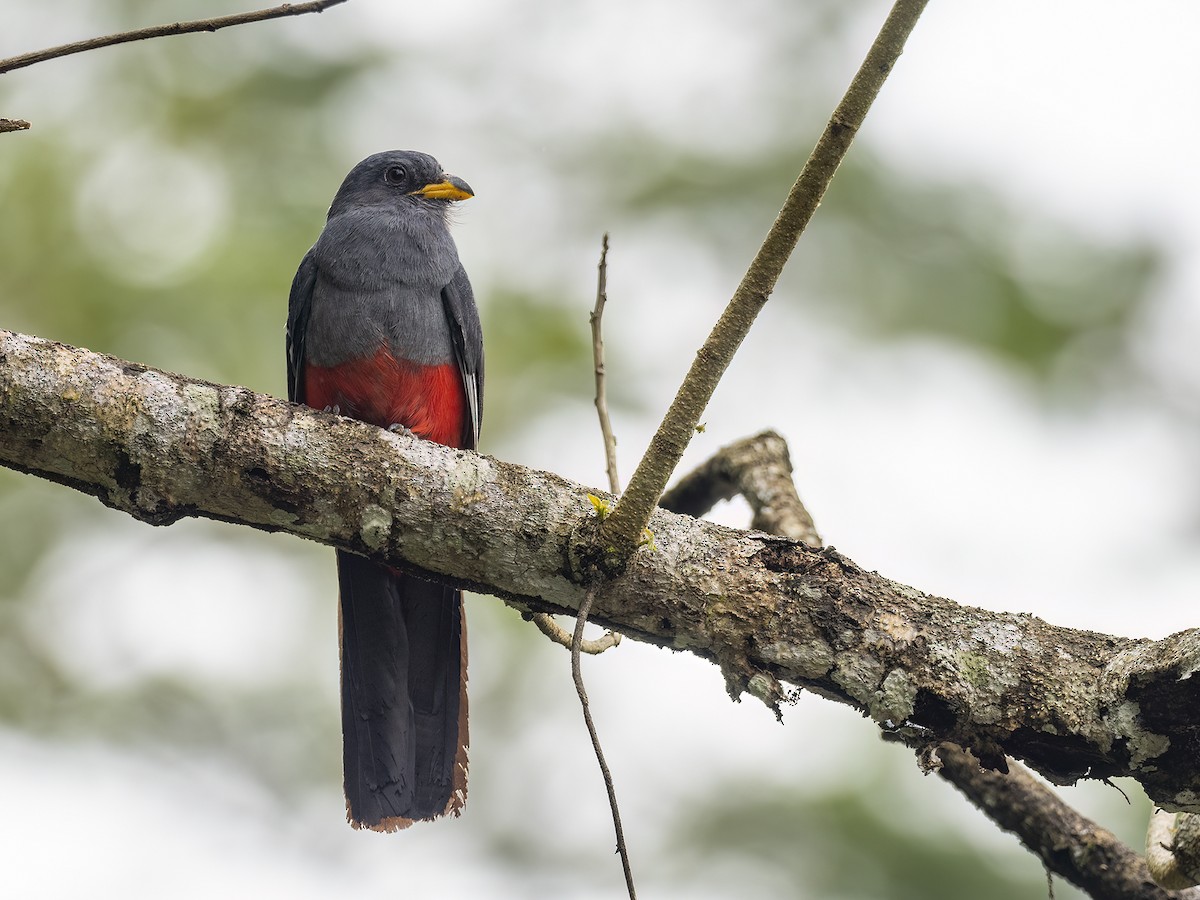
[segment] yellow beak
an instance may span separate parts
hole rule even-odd
[[[411,193],[432,199],[442,199],[458,201],[472,198],[474,194],[469,185],[464,181],[453,176],[445,175],[443,181],[429,184]]]

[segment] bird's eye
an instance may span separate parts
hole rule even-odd
[[[388,184],[395,185],[403,184],[407,175],[405,168],[399,165],[388,167],[385,171],[385,180]]]

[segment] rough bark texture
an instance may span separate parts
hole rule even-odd
[[[1133,852],[1111,833],[1080,814],[1018,764],[1010,765],[1007,773],[984,770],[971,754],[954,745],[946,745],[937,749],[933,767],[1000,826],[1017,834],[1028,848],[1042,859],[1047,868],[1060,874],[1098,900],[1194,900],[1196,892],[1173,893],[1156,883],[1144,859]]]
[[[985,765],[1003,768],[1005,755],[1021,758],[1055,782],[1128,774],[1141,782],[1154,800],[1167,808],[1200,811],[1198,751],[1200,632],[1188,631],[1154,643],[1057,627],[1031,616],[983,611],[922,593],[862,569],[835,551],[659,511],[651,522],[657,549],[637,552],[621,575],[598,583],[593,619],[637,639],[692,652],[720,665],[734,695],[749,687],[770,701],[786,681],[855,707],[910,744],[932,746],[948,741],[969,748]],[[596,575],[596,515],[585,494],[599,492],[546,473],[409,438],[238,388],[205,383],[43,340],[0,331],[0,464],[72,486],[149,523],[166,525],[184,516],[201,516],[294,534],[413,570],[425,570],[532,610],[573,613]]]
[[[1169,813],[1162,810],[1154,810],[1148,830],[1146,859],[1149,871],[1160,885],[1168,889],[1191,888],[1188,892],[1177,895],[1192,898],[1200,897],[1200,888],[1191,887],[1200,883],[1200,816],[1186,813]]]
[[[972,754],[951,743],[932,748],[918,745],[920,763],[926,771],[936,771],[1001,828],[1012,832],[1042,860],[1047,871],[1067,879],[1098,900],[1193,898],[1196,892],[1171,893],[1169,889],[1191,884],[1186,856],[1189,823],[1200,815],[1157,813],[1152,823],[1146,862],[1111,833],[1071,808],[1053,789],[1031,775],[1021,764],[1006,758],[1004,770],[983,768]],[[673,511],[701,516],[719,501],[741,493],[754,511],[754,528],[795,538],[815,547],[822,545],[811,518],[796,492],[786,443],[780,436],[770,431],[728,445],[684,478],[662,498],[661,505]]]

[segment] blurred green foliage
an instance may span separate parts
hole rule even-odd
[[[893,900],[932,900],[970,897],[974,900],[1006,900],[1045,891],[1045,880],[1035,859],[1028,858],[1023,865],[1001,869],[988,863],[991,855],[961,832],[953,833],[916,809],[904,810],[900,793],[883,779],[868,776],[861,784],[844,785],[819,795],[799,789],[767,791],[753,783],[727,784],[714,787],[712,794],[726,798],[721,804],[700,804],[681,818],[673,849],[675,865],[722,868],[722,863],[734,862],[744,870],[737,877],[742,883],[762,879],[764,892],[781,895],[787,890],[814,897],[887,897]]]
[[[1046,390],[1061,386],[1055,379],[1068,378],[1082,400],[1115,378],[1136,379],[1129,334],[1146,306],[1164,261],[1162,251],[1148,239],[1117,244],[1081,234],[1076,228],[1015,209],[982,186],[931,183],[889,168],[866,147],[857,147],[839,171],[784,280],[782,295],[798,294],[802,305],[882,341],[931,336],[992,355],[1038,379]],[[613,215],[634,213],[646,228],[677,229],[707,253],[723,258],[733,265],[749,259],[803,163],[794,143],[778,143],[735,157],[710,156],[642,137],[616,148],[601,148],[587,160],[616,183]],[[759,228],[731,231],[729,223],[758,220]]]

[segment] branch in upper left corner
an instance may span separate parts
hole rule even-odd
[[[0,74],[52,59],[122,43],[167,36],[201,32],[211,32],[227,27],[285,17],[321,12],[330,7],[346,2],[346,0],[314,0],[308,3],[289,4],[221,17],[155,26],[87,39],[0,60]]]

